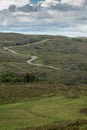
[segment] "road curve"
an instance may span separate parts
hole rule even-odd
[[[36,64],[31,62],[38,58],[37,56],[31,56],[31,59],[27,61],[27,63],[34,66],[38,66],[47,68],[59,70],[61,69],[53,66],[52,66],[41,64]]]
[[[29,56],[32,58],[28,60],[27,63],[33,66],[36,66],[48,68],[58,70],[59,70],[61,69],[53,66],[52,66],[41,64],[36,64],[32,62],[34,61],[39,57],[37,56]],[[19,53],[18,53],[15,51],[6,47],[3,47],[3,49],[11,53],[16,54],[21,54]]]
[[[3,47],[3,49],[10,52],[14,54],[19,54],[17,52],[10,49],[6,47]]]

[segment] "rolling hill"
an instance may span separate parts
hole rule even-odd
[[[87,130],[87,103],[86,105],[87,99],[87,38],[72,38],[61,36],[34,35],[29,35],[6,33],[0,33],[0,130],[58,130]]]

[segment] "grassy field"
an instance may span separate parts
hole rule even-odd
[[[79,112],[81,108],[87,107],[86,101],[87,103],[87,97],[83,96],[82,96],[77,99],[68,99],[62,96],[56,96],[52,97],[35,101],[25,102],[5,105],[1,105],[0,108],[0,129],[3,130],[10,130],[8,129],[14,130],[18,129],[18,128],[34,126],[39,126],[49,124],[53,122],[66,121],[71,121],[79,119],[84,120],[82,119],[87,120],[87,116],[84,114],[82,114]]]
[[[18,76],[19,75],[23,75],[27,73],[36,75],[34,76],[39,79],[32,82],[10,82],[6,83],[0,82],[0,130],[87,130],[87,72],[87,38],[72,38],[57,36],[39,36],[15,34],[6,34],[0,33],[0,76],[9,72],[14,74]],[[35,56],[39,57],[32,63],[47,65],[59,68],[58,70],[44,67],[40,66],[34,66],[27,64],[27,60],[30,60],[31,56]],[[8,51],[4,50],[3,47],[7,47],[19,53],[17,55],[13,54]],[[2,77],[6,78],[6,74],[5,76]],[[11,80],[11,75],[10,78]]]
[[[87,103],[86,105],[87,99],[87,86],[82,85],[80,86],[66,86],[59,84],[55,85],[51,84],[34,83],[30,84],[12,85],[6,84],[1,84],[0,87],[0,130],[10,130],[8,129],[15,130],[63,130],[86,130],[87,128]]]

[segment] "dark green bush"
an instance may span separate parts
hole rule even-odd
[[[38,80],[38,79],[35,74],[26,73],[24,74],[19,74],[12,72],[6,71],[8,72],[1,73],[0,76],[0,83],[22,83],[27,82],[25,83],[29,82],[33,82]]]

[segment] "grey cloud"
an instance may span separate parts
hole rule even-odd
[[[51,9],[63,11],[68,11],[73,10],[71,11],[81,10],[79,9],[81,8],[70,5],[66,4],[58,4],[56,5],[51,7]]]
[[[33,11],[33,6],[28,5],[24,5],[26,6],[20,7],[16,10],[18,11],[25,12],[27,12]]]
[[[15,5],[11,5],[8,10],[11,12],[15,12],[17,8],[16,7]]]
[[[49,7],[45,8],[40,6],[42,5],[38,4],[40,3],[36,4],[32,5],[32,6],[28,4],[22,7],[19,7],[19,8],[14,5],[12,5],[7,9],[11,12],[19,11],[28,13],[29,12],[34,12],[41,11],[41,9],[45,9],[43,10],[49,9],[63,11],[77,11],[78,10],[79,12],[80,8],[78,7],[76,7],[72,5],[64,4],[59,4]]]

